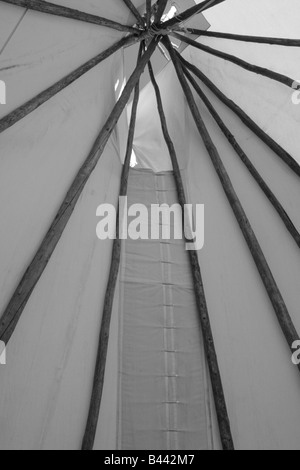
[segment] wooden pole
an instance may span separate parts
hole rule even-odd
[[[141,15],[135,6],[132,2],[131,0],[123,0],[123,1],[126,5],[128,8],[132,13],[134,15],[138,22],[141,27],[144,27],[144,21]]]
[[[198,14],[203,12],[211,8],[216,6],[221,3],[222,3],[227,0],[210,0],[210,1],[204,2],[203,7],[196,13]]]
[[[87,158],[81,167],[74,180],[57,214],[40,246],[22,278],[0,320],[0,339],[7,344],[35,287],[44,271],[58,243],[73,212],[77,202],[89,178],[94,170],[115,127],[127,103],[134,88],[157,45],[157,40],[153,39],[138,65],[128,81],[121,96],[97,138]]]
[[[233,101],[228,98],[208,77],[195,66],[191,64],[180,56],[178,55],[182,63],[204,83],[226,106],[233,111],[248,128],[258,137],[276,154],[288,165],[293,172],[300,176],[300,167],[294,158],[262,129]]]
[[[218,38],[239,41],[251,43],[255,43],[264,44],[284,46],[291,47],[300,47],[300,39],[275,38],[269,37],[250,36],[224,33],[200,30],[192,28],[187,28],[181,32],[185,33],[193,34],[199,36]]]
[[[184,74],[181,64],[168,38],[163,39],[167,45],[190,109],[201,137],[204,143],[231,207],[249,248],[275,312],[278,321],[291,352],[294,353],[292,346],[294,342],[299,340],[299,336],[288,311],[279,289],[264,255],[259,243],[238,197],[216,147],[213,142],[208,132],[197,106]],[[300,373],[300,364],[298,368]]]
[[[190,260],[194,284],[197,305],[200,318],[205,350],[210,373],[211,380],[222,443],[224,450],[234,450],[234,446],[227,409],[226,403],[216,351],[209,316],[206,300],[201,271],[199,264],[198,256],[196,251],[189,251]],[[161,96],[159,88],[157,83],[150,62],[148,65],[151,80],[155,90],[163,134],[170,153],[177,190],[179,202],[183,211],[184,211],[186,203],[186,197],[175,148],[169,133]]]
[[[53,15],[77,20],[105,27],[114,29],[119,31],[128,32],[132,32],[136,31],[135,28],[117,23],[117,22],[101,17],[83,12],[70,8],[55,4],[40,0],[0,0],[0,1],[21,7],[26,8],[43,13],[49,14]]]
[[[146,0],[146,24],[148,29],[150,28],[151,24],[152,8],[152,4],[151,0]]]
[[[164,23],[164,27],[167,28],[171,28],[189,19],[193,16],[200,13],[225,1],[226,0],[205,0],[205,1],[190,8],[184,11],[184,12],[168,21]]]
[[[300,84],[295,87],[295,80],[287,76],[262,67],[251,64],[233,55],[220,51],[199,43],[192,39],[186,36],[184,36],[175,32],[171,32],[173,36],[198,49],[208,53],[212,55],[230,62],[235,64],[244,69],[250,72],[260,75],[278,82],[283,84],[295,90],[300,89]]]
[[[93,450],[99,417],[103,391],[109,340],[111,319],[116,286],[120,266],[121,254],[121,246],[122,242],[120,238],[119,228],[120,214],[120,207],[118,207],[118,212],[116,224],[116,238],[113,245],[111,264],[107,288],[104,303],[97,356],[89,412],[84,436],[82,446],[82,450]],[[139,96],[139,82],[137,82],[135,89],[131,118],[128,137],[126,154],[121,177],[120,192],[120,197],[127,196],[128,181],[135,129]],[[139,56],[141,58],[142,43],[141,45]]]
[[[158,7],[155,16],[154,23],[156,24],[160,22],[166,8],[168,1],[169,0],[158,0],[157,5]]]
[[[292,236],[298,247],[300,248],[300,234],[285,210],[275,195],[266,183],[250,160],[224,122],[216,110],[199,85],[189,72],[185,66],[183,66],[184,72],[186,76],[194,88],[197,93],[208,109],[210,113],[237,154],[264,193],[275,209],[281,218],[285,226]]]
[[[156,0],[153,5],[151,10],[151,14],[154,18],[156,13],[157,12],[158,6],[158,0]]]
[[[116,52],[124,47],[131,45],[137,42],[141,38],[134,35],[129,36],[121,39],[106,50],[84,64],[42,92],[2,118],[0,121],[0,134],[35,110],[58,93],[74,82],[86,73],[106,59]]]

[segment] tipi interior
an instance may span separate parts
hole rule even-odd
[[[6,346],[6,365],[0,364],[0,450],[287,450],[300,448],[300,369],[291,360],[300,327],[300,211],[299,77],[300,43],[298,36],[299,1],[289,0],[289,8],[281,0],[168,0],[56,0],[51,3],[39,0],[1,0],[0,5],[0,79],[6,86],[6,104],[0,104],[0,339]],[[205,204],[205,245],[200,251],[186,251],[184,239],[156,240],[99,240],[96,235],[97,209],[100,204],[118,205],[119,195],[128,197],[128,205],[141,204]]]

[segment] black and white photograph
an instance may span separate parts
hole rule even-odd
[[[0,451],[100,451],[100,464],[142,468],[146,466],[200,466],[200,451],[300,451],[300,0],[0,0]]]

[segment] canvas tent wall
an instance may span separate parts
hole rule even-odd
[[[76,449],[80,447],[88,409],[101,319],[101,312],[109,270],[111,242],[100,242],[96,237],[96,209],[99,204],[117,202],[127,126],[124,113],[80,199],[65,231],[26,307],[7,349],[7,366],[0,366],[0,449]],[[200,335],[195,336],[197,322],[188,263],[181,247],[171,245],[166,253],[157,246],[129,242],[124,245],[121,269],[114,303],[104,393],[95,445],[96,449],[160,448],[173,450],[199,448],[221,448]],[[206,242],[199,256],[236,449],[298,449],[300,436],[299,377],[250,254],[194,124],[173,67],[170,63],[158,77],[170,131],[175,144],[189,201],[206,205]],[[125,78],[123,52],[118,52],[0,136],[0,241],[0,308],[2,312],[46,231],[66,191],[118,97]],[[29,11],[0,2],[0,78],[7,82],[7,106],[0,108],[1,117],[119,39],[121,32]],[[239,160],[199,100],[199,106],[253,226],[296,326],[300,331],[299,306],[299,249],[282,224],[277,214]],[[293,104],[290,89],[189,47],[183,56],[200,67],[230,97],[236,101],[271,135],[299,161],[300,150],[297,135],[300,107]],[[138,166],[130,172],[129,199],[148,204],[159,195],[172,202],[176,199],[169,155],[162,136],[152,88],[150,83],[141,93],[134,145]],[[287,11],[280,2],[228,1],[205,14],[213,29],[252,34],[255,22],[256,34],[297,38],[298,2],[293,1]],[[240,143],[278,197],[299,231],[299,179],[227,109],[207,91],[209,96]],[[300,49],[245,44],[202,37],[202,42],[297,78]],[[182,389],[176,379],[168,379],[167,324],[164,279],[159,275],[172,277],[172,310],[179,353],[172,356],[182,381]],[[85,1],[85,10],[131,26],[135,21],[123,2],[115,0]],[[126,377],[140,367],[134,391]],[[82,2],[63,0],[54,3],[80,8]],[[171,387],[175,404],[168,405],[165,394]],[[192,375],[195,381],[189,395],[185,385]],[[136,402],[146,392],[144,403]],[[132,337],[133,324],[139,334]],[[170,267],[166,272],[161,269],[166,264]],[[144,284],[138,277],[145,274]]]

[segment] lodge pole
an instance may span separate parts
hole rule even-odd
[[[36,11],[61,17],[72,19],[105,27],[114,29],[123,32],[132,32],[136,31],[135,28],[129,26],[123,25],[109,19],[86,13],[67,7],[51,3],[41,0],[0,0],[2,2],[14,5]]]
[[[120,238],[119,228],[120,216],[120,205],[118,208],[116,224],[116,238],[113,244],[111,263],[109,277],[105,296],[97,355],[90,406],[85,432],[82,445],[82,450],[91,450],[93,449],[97,428],[103,392],[109,340],[111,319],[116,286],[120,266],[122,242]],[[120,189],[119,196],[123,197],[127,195],[129,173],[131,160],[139,97],[139,80],[135,86],[135,90],[128,137],[126,154],[121,177]],[[141,58],[142,43],[138,57]]]
[[[68,86],[75,82],[78,79],[106,59],[119,50],[135,43],[139,40],[134,34],[121,39],[106,50],[102,52],[51,86],[11,112],[2,118],[0,120],[0,134],[31,113]]]
[[[225,39],[238,41],[250,43],[255,43],[272,45],[276,45],[290,47],[300,47],[300,39],[277,38],[269,37],[253,36],[233,34],[225,33],[210,31],[206,31],[193,28],[185,28],[187,29],[178,30],[178,32],[193,34],[193,35],[209,37]]]
[[[164,42],[168,48],[177,73],[197,128],[207,150],[212,162],[234,214],[249,248],[270,300],[273,306],[279,324],[286,339],[290,352],[294,353],[292,346],[294,342],[299,340],[299,335],[294,325],[282,296],[268,264],[258,241],[234,188],[217,149],[212,140],[209,134],[199,111],[192,92],[189,87],[180,62],[170,42],[169,38],[164,38]],[[300,363],[298,369],[300,373]]]
[[[196,81],[192,76],[185,66],[183,66],[184,72],[190,82],[199,96],[206,106],[232,147],[262,190],[277,212],[281,218],[285,226],[292,236],[298,247],[300,248],[300,234],[285,210],[275,195],[261,176],[246,154],[243,150],[214,107]]]
[[[295,90],[300,89],[300,84],[296,84],[295,80],[287,76],[280,73],[275,72],[269,69],[252,64],[233,55],[223,52],[202,44],[186,36],[184,36],[175,32],[170,33],[178,39],[200,50],[212,55],[230,62],[248,71],[265,77],[278,82],[286,86]]]
[[[168,1],[169,0],[158,0],[157,5],[157,10],[155,14],[154,22],[157,23],[159,23],[160,22],[166,8]]]
[[[146,0],[146,22],[147,28],[150,28],[151,23],[152,9],[152,4],[151,0]]]
[[[178,55],[178,57],[183,65],[184,65],[206,85],[227,107],[233,111],[248,128],[276,154],[283,160],[296,175],[300,176],[300,166],[292,156],[271,137],[259,126],[254,122],[252,118],[243,111],[234,101],[230,99],[197,67],[186,61],[183,57]]]
[[[186,21],[195,15],[204,12],[204,11],[217,5],[224,2],[226,0],[205,0],[205,1],[194,6],[186,10],[180,14],[169,20],[164,23],[164,27],[168,29],[170,29],[176,25]]]
[[[143,27],[144,25],[144,21],[141,15],[135,6],[132,2],[131,0],[123,0],[123,1],[126,5],[129,10],[130,10],[137,20],[140,26]]]
[[[227,408],[217,356],[209,316],[202,276],[197,253],[195,250],[190,250],[189,254],[197,306],[200,318],[205,350],[209,369],[216,410],[219,426],[223,450],[234,450],[234,445],[232,436]],[[168,130],[167,122],[163,107],[160,91],[153,72],[150,61],[148,65],[151,79],[156,95],[158,110],[160,117],[163,134],[171,157],[179,202],[183,211],[185,210],[186,201],[186,197],[175,148]]]
[[[74,210],[77,202],[89,178],[94,170],[117,123],[144,69],[156,48],[157,42],[156,38],[151,41],[147,50],[140,60],[138,65],[129,79],[120,97],[108,119],[98,135],[88,156],[76,176],[60,208],[47,233],[21,280],[10,300],[3,314],[0,319],[0,339],[7,344],[15,329],[29,299],[34,289],[45,269],[57,245]]]

